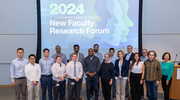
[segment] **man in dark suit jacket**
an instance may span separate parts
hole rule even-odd
[[[129,63],[130,65],[130,60],[131,62],[134,58],[134,53],[132,52],[133,48],[131,45],[128,45],[127,48],[127,53],[125,54],[125,58]]]
[[[77,58],[80,63],[81,61],[82,66],[83,64],[84,58],[84,54],[80,53],[79,50],[80,48],[78,44],[75,44],[74,47],[74,53],[76,53],[77,54]],[[84,74],[83,73],[81,80],[80,78],[81,83],[80,92],[80,100],[82,100],[83,99],[82,94],[82,86],[83,78]],[[72,59],[73,52],[71,55],[70,53],[69,61],[73,60]],[[74,92],[73,98],[75,98],[75,94]]]
[[[127,53],[125,54],[125,58],[128,62],[128,66],[130,64],[130,60],[131,62],[134,58],[134,53],[132,52],[133,48],[131,45],[128,45],[127,48]],[[126,97],[130,97],[127,99],[131,99],[130,95],[129,86],[128,82],[127,81],[126,88]]]

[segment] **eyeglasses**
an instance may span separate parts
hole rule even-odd
[[[30,58],[32,60],[36,58]]]

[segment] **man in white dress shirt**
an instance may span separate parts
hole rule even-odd
[[[35,56],[34,54],[30,54],[29,57],[29,61],[30,63],[25,66],[25,75],[27,79],[27,84],[28,96],[28,100],[33,100],[33,94],[35,94],[35,100],[40,100],[39,95],[39,86],[40,88],[39,84],[41,75],[41,70],[39,64],[36,64],[35,61]],[[33,89],[34,91],[36,93],[33,93]]]
[[[75,44],[74,47],[74,52],[77,56],[77,61],[81,62],[82,66],[83,64],[84,58],[84,54],[83,54],[79,52],[80,48],[81,47],[77,44]],[[82,92],[82,88],[83,76],[85,75],[82,75],[81,81],[80,94],[80,100],[83,100]],[[69,61],[73,60],[72,59],[72,56],[73,54],[74,53],[70,54]],[[73,98],[74,100],[75,98],[75,93],[74,91]]]
[[[74,90],[76,95],[75,97],[77,98],[75,99],[78,100],[80,99],[80,94],[81,80],[83,73],[83,68],[81,62],[77,61],[77,54],[75,53],[73,53],[71,58],[73,59],[67,64],[66,68],[66,72],[68,79],[68,100],[73,100],[73,96]]]
[[[57,56],[56,59],[56,64],[55,62],[51,68],[51,70],[53,77],[53,82],[52,80],[53,87],[54,93],[53,91],[54,95],[54,99],[52,100],[64,100],[65,98],[64,99],[65,95],[65,83],[66,83],[65,79],[66,75],[66,71],[65,64],[61,62],[61,56]]]

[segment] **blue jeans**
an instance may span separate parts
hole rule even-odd
[[[45,76],[41,76],[40,82],[41,81],[42,95],[42,100],[46,100],[46,86],[48,86],[48,97],[49,99],[47,100],[52,100],[52,76],[47,77]]]
[[[157,100],[157,90],[158,86],[156,85],[156,81],[146,81],[146,84],[148,92],[148,96],[149,100]]]

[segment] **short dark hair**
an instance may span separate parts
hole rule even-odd
[[[115,49],[114,48],[110,48],[109,51],[112,50],[115,52]]]
[[[74,48],[77,46],[79,49],[79,45],[77,43],[76,45],[75,43]]]
[[[162,57],[162,60],[164,60],[164,56],[167,54],[169,54],[169,60],[171,60],[171,56],[169,52],[165,52]]]
[[[57,46],[61,48],[60,45],[56,45],[55,48],[57,47]]]
[[[99,48],[99,45],[98,44],[94,44],[94,46],[92,47],[98,46]]]
[[[42,51],[45,52],[47,50],[49,53],[49,50],[50,49],[46,48]]]
[[[57,56],[56,55],[56,59],[59,57],[61,58],[61,56]]]
[[[18,48],[17,51],[17,53],[19,49],[20,50],[24,51],[24,49],[22,48]]]
[[[155,51],[153,50],[151,50],[147,53],[148,57],[150,53],[153,52],[155,57],[157,57],[157,55]]]
[[[146,49],[142,49],[147,51],[149,50]]]
[[[35,58],[37,57],[33,54],[30,54],[29,56],[29,60],[31,56],[35,57]]]
[[[133,48],[132,45],[127,45],[127,49],[129,47]]]

